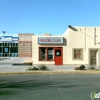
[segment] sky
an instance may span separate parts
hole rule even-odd
[[[68,26],[68,25],[77,26],[100,26],[100,0],[0,0],[0,32],[2,35],[2,31],[6,31],[6,35],[9,34],[28,33],[33,33],[36,35],[42,35],[45,33],[49,33],[53,35],[61,35],[67,30]]]

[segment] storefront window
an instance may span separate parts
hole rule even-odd
[[[48,60],[54,60],[54,49],[52,48],[48,48],[48,56],[47,54]]]
[[[0,46],[3,46],[3,43],[0,43]]]
[[[82,59],[82,49],[74,49],[74,59]]]
[[[46,60],[46,48],[40,48],[39,51],[40,52],[39,55],[40,60]]]
[[[4,48],[4,53],[8,53],[9,51],[7,47]]]
[[[2,53],[2,47],[0,47],[0,53]]]
[[[16,43],[16,46],[18,46],[18,43]]]
[[[54,60],[54,48],[50,47],[49,48],[47,47],[40,47],[39,50],[39,60],[41,61],[45,61],[43,60],[47,61],[50,60]]]
[[[5,46],[5,43],[3,43],[3,46]]]
[[[0,43],[0,57],[18,57],[18,43],[13,43],[7,42],[9,43],[5,42],[2,42],[4,43]]]

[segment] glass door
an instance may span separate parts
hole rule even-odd
[[[90,50],[90,65],[97,65],[97,54],[98,50]]]

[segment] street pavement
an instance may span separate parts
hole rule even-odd
[[[38,75],[14,75],[8,76],[10,75],[0,76],[0,100],[92,100],[90,97],[91,92],[94,91],[97,93],[99,93],[100,91],[100,75],[96,75],[90,74],[87,75],[83,74],[63,74],[65,75],[59,74],[47,74],[43,75],[36,74]],[[100,100],[100,98],[96,99],[93,100],[99,100]]]

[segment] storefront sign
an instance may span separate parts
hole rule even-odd
[[[2,36],[0,40],[1,41],[12,41],[12,36]]]
[[[14,41],[18,41],[18,37],[12,37],[13,42]]]
[[[63,44],[63,37],[39,37],[38,40],[38,44]]]
[[[18,41],[18,37],[6,36],[1,36],[0,38],[0,42],[13,42],[11,41],[15,42],[13,41]]]

